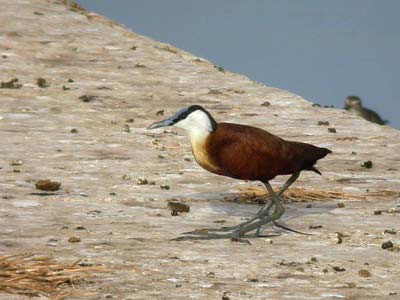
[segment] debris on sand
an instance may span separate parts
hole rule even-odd
[[[389,249],[394,247],[394,246],[393,242],[389,240],[390,241],[383,242],[381,246],[382,249]]]
[[[19,166],[23,165],[24,162],[21,160],[14,160],[16,161],[12,161],[10,164],[10,166]]]
[[[48,179],[41,179],[37,181],[36,181],[35,185],[36,189],[44,191],[56,191],[60,189],[61,184],[60,182],[52,181]]]
[[[45,88],[49,87],[49,85],[45,79],[43,78],[38,78],[36,82],[39,87],[41,88]]]
[[[79,237],[73,236],[74,237],[70,237],[68,240],[68,242],[72,243],[76,243],[81,242],[81,239]]]
[[[76,293],[68,291],[69,287],[84,280],[94,276],[94,273],[109,271],[105,267],[99,266],[95,266],[83,267],[79,265],[80,260],[70,264],[63,264],[57,263],[51,256],[25,255],[14,255],[4,256],[0,255],[0,292],[5,293],[23,295],[30,297],[39,297],[44,295],[52,299],[64,299],[71,296]]]
[[[171,211],[171,215],[174,216],[178,216],[180,212],[181,213],[188,213],[190,210],[190,206],[187,204],[181,202],[173,201],[169,201],[168,203],[168,207]]]
[[[362,165],[363,168],[371,169],[373,166],[373,162],[369,160],[367,161],[365,161]]]
[[[360,275],[358,276],[365,277],[370,277],[372,276],[370,272],[371,271],[369,271],[365,269],[360,269],[362,270],[359,270],[358,274]]]
[[[22,84],[16,83],[20,80],[18,78],[14,78],[7,82],[1,82],[0,84],[0,88],[7,89],[20,89],[22,86]]]
[[[87,102],[86,103],[95,101],[97,98],[97,96],[91,95],[83,95],[78,98],[83,102]]]
[[[366,194],[351,194],[338,191],[322,190],[298,188],[289,188],[281,197],[282,200],[288,202],[301,202],[335,200],[366,200],[371,197],[375,197],[400,196],[400,193],[396,191],[386,190],[371,191]],[[224,201],[254,204],[259,204],[263,202],[259,200],[268,201],[270,197],[265,189],[251,186],[240,187],[240,194],[234,194],[224,197]]]

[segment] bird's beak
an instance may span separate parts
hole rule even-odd
[[[164,120],[157,122],[156,122],[152,124],[147,127],[147,130],[149,130],[162,127],[169,126],[173,125],[175,122],[173,117],[171,117]]]

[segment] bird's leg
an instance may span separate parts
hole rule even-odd
[[[277,218],[273,220],[273,223],[278,227],[280,227],[286,229],[290,231],[297,232],[294,230],[289,229],[291,228],[285,228],[279,224],[275,222],[283,213],[284,209],[280,201],[280,196],[296,181],[300,174],[300,172],[296,172],[287,180],[277,194],[275,194],[272,188],[268,182],[265,182],[264,184],[272,198],[271,204],[272,203],[277,204],[277,208],[279,204],[281,206],[280,210],[283,210],[281,215]],[[258,227],[256,232],[256,236],[260,235],[261,226],[259,227]],[[266,211],[264,215],[268,215],[270,211]]]
[[[271,209],[274,204],[274,199],[270,192],[268,191],[271,197],[271,201],[263,206],[258,211],[252,218],[234,226],[218,228],[214,229],[209,229],[207,230],[211,232],[215,232],[219,231],[221,232],[226,231],[230,231],[238,229],[251,223],[258,219],[267,215],[269,215],[269,213]],[[276,195],[277,198],[281,198],[279,197],[296,181],[300,174],[300,172],[297,172],[292,175],[284,184]],[[261,229],[257,229],[256,235],[258,235]],[[190,234],[190,232],[187,233]]]

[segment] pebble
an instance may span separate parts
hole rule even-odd
[[[149,183],[147,179],[143,177],[139,177],[136,182],[137,182],[138,185],[147,185]]]
[[[265,101],[265,102],[260,105],[262,106],[269,107],[271,105],[269,101]]]
[[[334,266],[332,267],[334,271],[339,272],[344,272],[346,269],[342,267],[336,266]]]
[[[393,242],[389,240],[390,241],[383,242],[381,246],[382,249],[388,249],[393,247],[394,246]]]
[[[369,160],[367,161],[365,161],[362,165],[363,168],[371,169],[373,166],[373,162]]]
[[[19,166],[23,165],[24,162],[21,160],[17,160],[13,161],[9,164],[12,166]]]
[[[327,129],[329,130],[328,131],[331,133],[337,133],[336,129],[332,127],[331,127]]]
[[[343,202],[339,202],[338,204],[337,202],[337,207],[340,208],[344,208],[345,206]]]
[[[46,179],[39,179],[35,184],[36,189],[44,191],[56,191],[60,189],[61,183],[59,182],[53,181]]]
[[[126,174],[122,176],[122,179],[128,181],[126,180],[130,180],[131,177],[128,175]]]
[[[78,237],[70,237],[68,240],[68,242],[73,243],[81,242],[81,239]]]
[[[372,276],[370,272],[371,271],[369,271],[365,269],[360,269],[362,270],[359,270],[358,274],[360,275],[358,276],[365,277],[370,277]]]
[[[159,186],[161,187],[160,188],[163,190],[169,190],[170,188],[170,186],[163,184]]]
[[[383,231],[385,232],[383,233],[388,234],[394,234],[392,235],[397,234],[397,231],[394,229],[387,229]]]

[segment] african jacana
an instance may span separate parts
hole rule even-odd
[[[379,115],[379,114],[372,110],[365,107],[363,107],[361,99],[357,96],[348,96],[346,99],[344,108],[348,111],[353,114],[361,117],[368,121],[382,125],[384,125],[389,122],[387,121],[382,119]]]
[[[321,174],[314,166],[318,160],[332,152],[328,149],[317,147],[310,144],[285,140],[259,128],[231,123],[217,123],[208,111],[198,105],[193,105],[179,111],[174,115],[162,121],[151,124],[147,129],[153,129],[166,126],[173,126],[187,130],[190,140],[193,154],[198,164],[205,169],[216,174],[242,180],[261,181],[267,189],[272,199],[271,203],[265,206],[251,219],[236,226],[228,228],[231,232],[223,235],[208,235],[212,238],[229,237],[236,239],[257,228],[257,236],[262,225],[273,222],[282,216],[284,209],[279,198],[288,187],[293,184],[303,170],[312,171]],[[268,181],[279,175],[291,175],[292,175],[282,187],[276,195]],[[276,206],[271,216],[269,212],[274,204]]]

